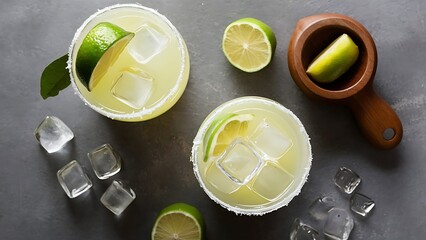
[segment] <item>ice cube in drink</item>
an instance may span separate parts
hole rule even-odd
[[[286,190],[290,188],[294,180],[294,176],[289,173],[272,162],[268,162],[266,165],[261,168],[253,181],[249,186],[253,191],[266,199],[272,201],[281,195],[285,194]]]
[[[111,90],[112,95],[118,100],[131,107],[135,109],[141,109],[143,108],[153,92],[154,80],[149,74],[139,69],[129,69],[123,72],[120,76],[115,82]]]
[[[157,30],[147,25],[142,25],[135,33],[135,37],[132,39],[127,48],[129,52],[129,54],[133,56],[137,61],[143,64],[148,62],[158,54],[166,48],[168,42],[168,38],[165,34],[161,33]]]
[[[290,139],[286,137],[284,133],[283,133],[271,124],[264,120],[258,127],[255,132],[251,138],[254,144],[267,158],[272,159],[276,159],[282,157],[289,149],[293,145]]]
[[[263,162],[259,155],[255,152],[251,146],[244,142],[237,139],[229,148],[226,152],[217,162],[219,169],[227,176],[233,181],[239,184],[243,185],[252,179],[257,172]]]

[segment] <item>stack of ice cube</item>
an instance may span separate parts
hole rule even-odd
[[[50,153],[60,150],[66,143],[75,136],[72,132],[59,118],[52,116],[48,116],[39,124],[34,133],[36,138],[45,150]],[[73,160],[57,171],[57,178],[62,188],[69,198],[74,198],[86,192],[93,186],[92,182],[78,161]],[[114,175],[120,171],[121,167],[121,161],[119,156],[109,144],[104,144],[91,151],[87,154],[94,172],[99,179],[106,179]],[[101,197],[101,201],[103,205],[117,215],[122,213],[136,197],[134,191],[126,184],[122,181],[114,180],[110,186]]]
[[[314,218],[317,221],[323,222],[323,230],[322,232],[327,239],[344,240],[348,239],[354,227],[354,221],[350,212],[352,212],[364,217],[368,215],[374,207],[375,205],[374,201],[368,197],[362,194],[354,192],[361,181],[359,175],[350,169],[345,167],[339,168],[334,177],[333,181],[340,191],[346,194],[351,195],[349,203],[349,207],[351,211],[336,207],[337,203],[331,195],[322,195],[316,199],[309,207],[309,212]],[[295,240],[295,239],[304,240],[318,239],[318,235],[310,234],[316,231],[314,228],[301,222],[300,219],[296,219],[290,235],[290,239]]]
[[[206,177],[211,184],[221,191],[229,194],[238,190],[241,186],[246,185],[254,192],[260,196],[268,200],[275,199],[285,192],[292,184],[294,180],[294,176],[283,169],[276,163],[277,159],[283,156],[291,147],[293,143],[283,132],[266,121],[262,121],[251,136],[247,139],[238,139],[231,143],[225,151],[213,165],[207,170]]]

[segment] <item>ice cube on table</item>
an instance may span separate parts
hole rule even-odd
[[[281,157],[290,149],[293,144],[291,140],[280,130],[269,123],[264,120],[257,128],[254,134],[249,138],[257,148],[269,158],[276,159]]]
[[[93,169],[96,175],[100,179],[106,179],[114,175],[120,171],[121,167],[121,161],[119,156],[113,149],[109,144],[104,144],[93,150],[87,154]]]
[[[319,239],[319,235],[317,230],[310,226],[304,223],[298,218],[296,218],[293,223],[290,235],[290,240],[315,240]]]
[[[129,69],[123,72],[120,76],[115,82],[111,90],[111,94],[118,100],[131,107],[135,109],[140,109],[144,107],[146,103],[149,99],[153,91],[153,83],[154,79],[147,73],[141,70],[135,69]]]
[[[219,168],[216,163],[212,163],[210,167],[207,169],[206,174],[206,181],[207,181],[217,189],[222,192],[228,194],[232,193],[238,190],[241,186],[241,184],[239,184],[232,180],[221,170]]]
[[[34,135],[41,145],[48,153],[52,153],[58,151],[63,148],[64,145],[72,139],[74,138],[74,134],[66,124],[58,118],[54,116],[47,116],[38,126],[34,131]]]
[[[347,240],[349,237],[352,230],[354,226],[354,223],[352,218],[346,210],[338,208],[334,208],[329,211],[329,212],[323,231],[324,235],[332,239],[341,240]]]
[[[147,25],[144,25],[137,30],[136,29],[135,35],[128,45],[127,48],[131,56],[139,62],[143,64],[147,63],[154,57],[163,51],[166,47],[169,39],[166,35]]]
[[[243,141],[237,140],[231,144],[224,154],[217,162],[219,169],[223,171],[230,179],[239,184],[243,185],[252,179],[258,170],[261,165],[263,161],[253,149],[253,147]]]
[[[251,189],[259,195],[266,199],[270,200],[274,200],[286,191],[292,184],[294,180],[294,176],[282,169],[271,162],[267,162],[260,170],[253,181],[253,182],[248,185]]]
[[[323,220],[327,218],[328,214],[329,211],[334,207],[336,203],[333,197],[327,195],[323,195],[319,197],[309,206],[309,212],[315,219],[319,220]]]
[[[134,191],[129,187],[127,183],[115,179],[102,196],[100,200],[104,206],[116,215],[120,215],[130,204],[136,197]]]
[[[362,216],[367,216],[374,207],[375,205],[374,201],[368,197],[364,195],[359,193],[355,193],[355,194],[351,196],[350,203],[350,207],[352,211]]]
[[[335,177],[334,178],[334,183],[343,191],[348,194],[350,194],[354,191],[361,181],[361,178],[356,173],[349,169],[345,167],[341,167],[336,173]]]
[[[79,163],[75,159],[63,167],[57,172],[57,177],[60,184],[65,192],[69,198],[74,198],[80,195],[92,187],[92,183],[84,171]]]

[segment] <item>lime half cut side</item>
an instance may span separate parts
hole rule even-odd
[[[175,203],[161,210],[156,220],[152,230],[151,239],[154,240],[200,240],[204,238],[204,230],[205,226],[203,217],[197,208],[187,204],[183,203]]]
[[[261,21],[253,18],[242,18],[232,23],[225,29],[222,42],[222,47],[224,54],[232,65],[241,70],[247,72],[255,72],[261,70],[269,64],[273,57],[276,46],[276,40],[275,35],[271,28],[268,25]]]
[[[78,77],[85,87],[90,91],[96,86],[102,77],[107,71],[110,66],[114,63],[120,54],[134,36],[134,33],[128,32],[116,25],[106,22],[101,22],[90,30],[83,40],[76,57],[76,70]]]
[[[205,151],[204,160],[206,163],[210,156],[217,156],[221,155],[232,142],[234,140],[239,137],[245,137],[247,133],[248,125],[249,121],[253,119],[254,115],[250,114],[225,114],[217,117],[212,123],[206,133],[204,141],[205,145]]]
[[[315,58],[306,71],[309,76],[314,80],[321,83],[327,83],[331,82],[335,80],[345,73],[356,61],[359,54],[359,50],[357,45],[353,41],[347,34],[343,34],[335,40]]]

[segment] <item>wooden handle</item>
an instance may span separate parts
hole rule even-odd
[[[349,99],[348,103],[352,110],[363,133],[369,141],[377,147],[384,149],[388,149],[396,147],[402,139],[403,133],[403,128],[400,119],[393,109],[379,96],[375,92],[371,84]]]

